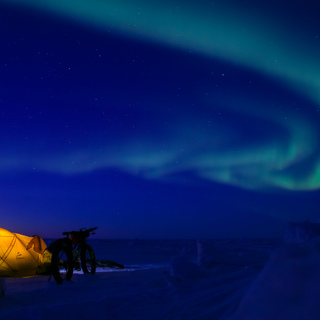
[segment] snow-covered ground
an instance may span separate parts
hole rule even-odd
[[[319,248],[315,246],[304,248],[292,246],[282,246],[281,241],[274,239],[266,239],[254,240],[242,239],[235,240],[91,240],[91,244],[95,251],[97,259],[112,260],[123,264],[126,269],[98,269],[96,275],[74,274],[72,280],[59,285],[47,276],[13,279],[5,279],[4,284],[5,294],[0,300],[0,316],[9,319],[160,319],[230,319],[234,320],[247,319],[320,319],[320,308],[317,300],[320,295],[320,259]]]

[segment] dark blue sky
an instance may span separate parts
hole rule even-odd
[[[44,237],[56,237],[63,231],[84,227],[99,226],[97,237],[116,238],[202,238],[254,236],[281,236],[287,220],[318,220],[320,200],[320,126],[320,59],[320,25],[318,18],[319,6],[311,2],[293,2],[289,8],[278,3],[245,1],[240,8],[236,1],[115,1],[55,1],[48,0],[44,3],[33,0],[23,2],[0,0],[1,51],[0,56],[0,203],[2,227],[14,232],[30,235],[37,233]]]

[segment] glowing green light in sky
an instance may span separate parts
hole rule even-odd
[[[307,93],[318,102],[320,101],[320,62],[319,58],[320,51],[315,38],[307,42],[301,42],[302,39],[291,37],[292,30],[288,29],[286,22],[280,23],[277,19],[269,21],[264,12],[255,12],[249,14],[235,3],[220,5],[174,2],[161,1],[125,0],[110,1],[86,0],[77,1],[73,0],[48,0],[44,1],[36,0],[1,0],[19,4],[37,6],[48,10],[106,30],[111,29],[127,34],[153,41],[157,41],[169,45],[195,51],[210,56],[233,61],[271,75],[277,76],[303,92]]]
[[[115,1],[81,0],[1,0],[5,2],[36,6],[92,26],[106,30],[111,29],[120,33],[178,48],[194,51],[207,56],[222,59],[247,67],[274,78],[320,105],[320,50],[315,38],[304,42],[302,38],[291,36],[292,30],[278,19],[271,20],[262,12],[247,12],[235,4],[209,3],[167,1],[119,0]],[[293,164],[311,156],[318,142],[315,137],[314,130],[303,117],[291,115],[290,121],[279,117],[275,111],[260,109],[259,101],[255,101],[257,108],[256,117],[269,117],[269,120],[283,127],[291,138],[289,145],[285,149],[281,142],[273,141],[266,145],[244,148],[237,153],[233,150],[223,153],[218,150],[209,150],[205,153],[194,154],[185,160],[183,164],[176,164],[179,147],[184,142],[172,136],[168,136],[168,141],[174,141],[167,149],[165,154],[148,141],[144,141],[148,147],[140,152],[133,148],[131,142],[105,155],[99,155],[100,161],[93,163],[81,156],[79,151],[66,155],[61,159],[43,161],[43,167],[49,170],[56,166],[55,170],[62,171],[66,170],[56,165],[59,161],[78,163],[73,169],[67,168],[68,172],[79,172],[96,168],[116,165],[132,172],[141,172],[146,176],[156,177],[172,172],[187,169],[193,169],[202,177],[247,188],[258,188],[268,186],[276,186],[288,189],[315,189],[320,187],[320,161],[312,168],[307,176],[296,178],[285,170]],[[94,150],[84,150],[83,154],[90,152],[94,154]],[[245,105],[242,112],[247,112]]]

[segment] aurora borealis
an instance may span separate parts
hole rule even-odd
[[[290,219],[317,219],[318,193],[320,186],[320,75],[320,25],[318,21],[319,5],[309,2],[294,1],[290,7],[273,2],[264,3],[227,1],[94,1],[37,1],[1,0],[0,4],[3,51],[1,55],[1,112],[0,145],[1,211],[11,213],[5,220],[5,228],[31,231],[33,220],[41,227],[41,215],[64,217],[66,228],[82,227],[86,223],[99,225],[105,236],[118,237],[202,237],[256,235],[260,232],[280,232],[283,221]],[[49,232],[55,235],[62,229],[55,221]]]

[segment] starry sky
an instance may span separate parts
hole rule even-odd
[[[97,238],[214,238],[283,236],[285,221],[318,220],[320,203],[320,50],[320,5],[313,1],[292,1],[289,6],[278,1],[240,1],[122,0],[0,0],[0,198],[1,228],[28,235],[38,234],[43,237],[58,237],[62,231],[98,226]]]

